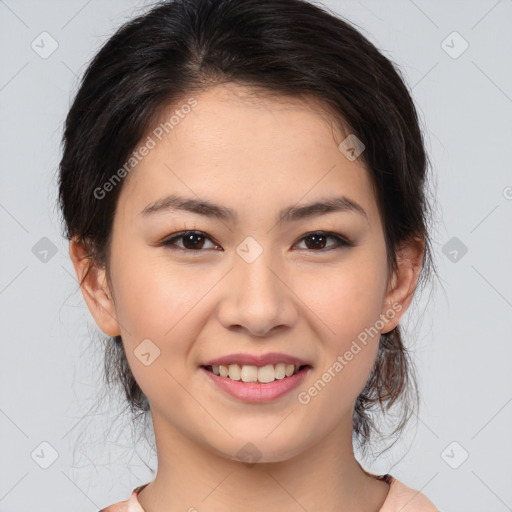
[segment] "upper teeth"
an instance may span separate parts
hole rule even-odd
[[[241,380],[244,382],[253,382],[268,383],[273,381],[276,379],[282,379],[286,376],[288,377],[294,374],[295,370],[299,368],[299,365],[280,363],[271,366],[271,364],[261,367],[250,365],[245,365],[241,366],[237,364],[232,364],[228,366],[222,365],[213,365],[212,370],[214,374],[229,378],[233,380]]]

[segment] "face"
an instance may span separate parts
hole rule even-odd
[[[264,97],[250,98],[242,86],[224,85],[195,96],[197,103],[162,140],[150,133],[156,143],[126,179],[119,197],[113,225],[110,259],[112,309],[108,320],[96,313],[96,321],[108,334],[121,334],[133,375],[149,400],[156,432],[174,439],[185,439],[234,461],[249,441],[260,462],[286,460],[317,445],[333,430],[351,435],[352,410],[375,362],[380,332],[387,332],[396,325],[404,307],[395,302],[397,291],[388,273],[384,234],[370,178],[360,158],[350,161],[337,147],[344,137],[312,101]],[[232,379],[215,375],[217,359],[234,356],[224,362]],[[282,377],[283,365],[294,363],[305,367],[295,375]],[[245,379],[276,380],[264,383],[237,381],[237,368],[228,365],[237,361]],[[304,206],[329,202],[336,208]]]

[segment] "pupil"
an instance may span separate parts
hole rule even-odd
[[[202,236],[198,234],[190,234],[184,237],[184,245],[187,246],[187,243],[191,243],[192,247],[186,247],[189,248],[196,248],[201,246],[201,240],[195,242],[193,242],[194,237],[196,237],[200,239],[202,238]]]
[[[314,234],[312,235],[308,236],[309,240],[317,240],[313,242],[313,246],[317,249],[319,245],[322,245],[322,241],[325,242],[325,240],[323,240],[319,243],[318,239],[325,239],[325,236],[320,234]]]

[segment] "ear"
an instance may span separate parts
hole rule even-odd
[[[389,282],[387,292],[385,296],[381,318],[386,324],[380,333],[386,333],[395,328],[412,301],[422,266],[424,251],[425,247],[424,240],[419,238],[414,238],[401,246],[397,253],[397,268],[393,273]]]
[[[82,293],[89,309],[98,327],[108,336],[116,336],[120,334],[120,330],[118,322],[114,303],[111,292],[108,286],[105,269],[98,267],[90,258],[83,241],[72,239],[69,245],[69,252]]]

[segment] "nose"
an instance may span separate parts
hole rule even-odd
[[[284,270],[264,257],[265,252],[255,261],[249,263],[237,256],[233,268],[224,284],[225,292],[218,308],[218,317],[223,326],[227,329],[245,332],[252,336],[261,337],[268,336],[275,331],[292,327],[297,322],[298,316],[297,300]]]

